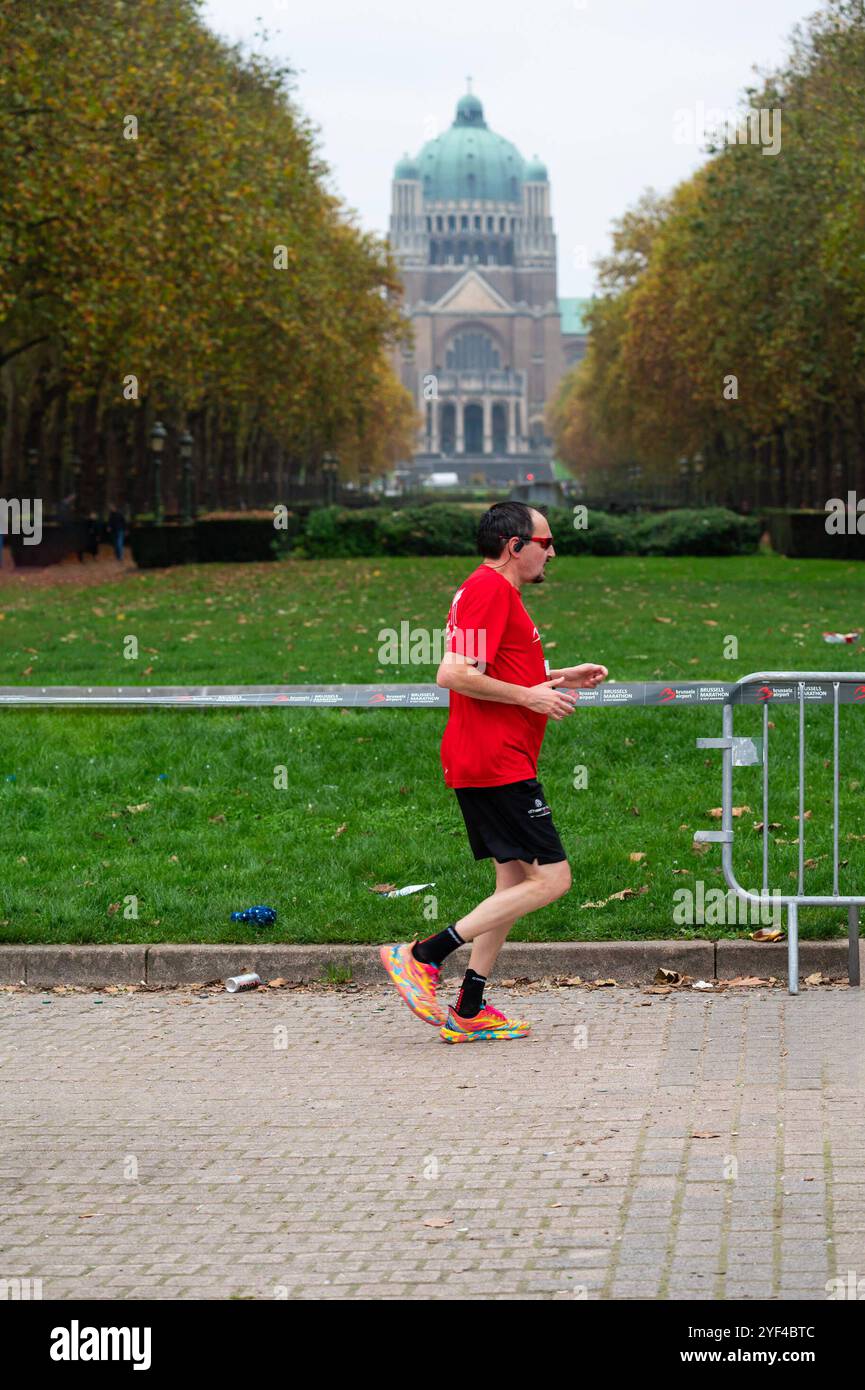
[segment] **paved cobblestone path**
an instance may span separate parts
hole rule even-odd
[[[384,986],[353,991],[274,991],[236,996],[181,991],[104,994],[0,994],[0,1142],[2,1158],[0,1278],[42,1278],[44,1298],[253,1298],[826,1299],[828,1279],[865,1274],[865,994],[845,988],[803,990],[798,999],[768,989],[652,996],[630,989],[495,990],[498,1004],[535,1023],[529,1040],[448,1047]]]

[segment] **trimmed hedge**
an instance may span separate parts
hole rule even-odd
[[[631,555],[732,555],[752,553],[757,549],[762,526],[759,520],[719,508],[621,516],[588,510],[586,527],[574,529],[574,514],[561,508],[550,508],[547,514],[554,537],[556,554]]]
[[[627,518],[591,510],[587,512],[585,527],[574,528],[575,513],[564,508],[552,507],[545,510],[554,538],[554,547],[558,555],[620,555],[628,552],[628,543],[633,524]]]
[[[840,534],[827,532],[826,525],[828,514],[826,510],[787,510],[770,508],[764,513],[773,549],[778,553],[792,558],[865,559],[865,536],[852,528]],[[845,517],[845,523],[858,524],[858,518]]]
[[[136,564],[143,569],[168,567],[179,564],[195,562],[197,558],[196,545],[196,528],[192,526],[164,525],[146,525],[133,528],[129,536],[129,546]]]
[[[475,556],[477,524],[486,504],[470,507],[435,502],[418,507],[357,509],[334,506],[314,509],[305,517],[297,512],[289,513],[289,530],[278,530],[266,519],[202,521],[192,529],[173,526],[136,528],[131,535],[132,552],[141,567],[197,561],[265,561],[291,553],[313,558],[342,558],[387,556]],[[586,527],[574,528],[574,511],[559,507],[546,510],[558,555],[735,555],[755,552],[761,531],[761,521],[719,508],[624,516],[589,510]]]
[[[739,555],[751,553],[757,550],[762,527],[759,518],[742,516],[722,508],[711,508],[700,511],[683,509],[638,518],[630,522],[636,553],[646,555]]]

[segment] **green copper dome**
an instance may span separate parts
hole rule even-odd
[[[548,174],[546,166],[535,155],[525,164],[524,179],[528,182],[548,182]]]
[[[450,128],[423,146],[417,161],[419,167],[424,200],[451,202],[460,200],[521,203],[525,162],[514,145],[489,129],[484,118],[482,103],[474,94],[465,94],[458,100],[455,118]]]
[[[420,174],[417,162],[406,152],[395,167],[394,174],[394,179],[418,179]]]

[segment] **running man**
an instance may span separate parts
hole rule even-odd
[[[455,790],[475,859],[495,859],[496,889],[471,912],[425,940],[381,948],[382,964],[403,1000],[419,1018],[440,1028],[440,1037],[449,1043],[524,1037],[531,1029],[525,1020],[508,1018],[485,1001],[485,986],[503,942],[517,919],[560,898],[571,886],[571,870],[537,775],[537,762],[548,718],[559,720],[573,713],[576,697],[566,692],[597,686],[608,674],[606,667],[589,663],[548,671],[538,631],[522,603],[522,585],[543,583],[546,565],[555,554],[549,523],[541,513],[517,501],[491,506],[478,523],[478,548],[484,559],[455,594],[448,618],[446,652],[437,674],[437,684],[451,691],[449,715],[440,750],[446,786]],[[455,1007],[446,1010],[436,997],[442,963],[452,952],[471,942],[468,965]]]

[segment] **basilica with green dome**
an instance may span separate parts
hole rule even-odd
[[[479,97],[469,91],[458,100],[452,126],[425,144],[416,157],[406,153],[394,169],[389,239],[405,284],[405,307],[414,327],[414,346],[395,350],[394,368],[417,402],[421,424],[411,472],[455,471],[463,482],[480,477],[498,484],[551,477],[552,448],[545,426],[545,409],[565,371],[585,353],[584,301],[557,297],[556,242],[550,208],[550,186],[546,166],[535,156],[526,160],[512,142],[489,129]]]

